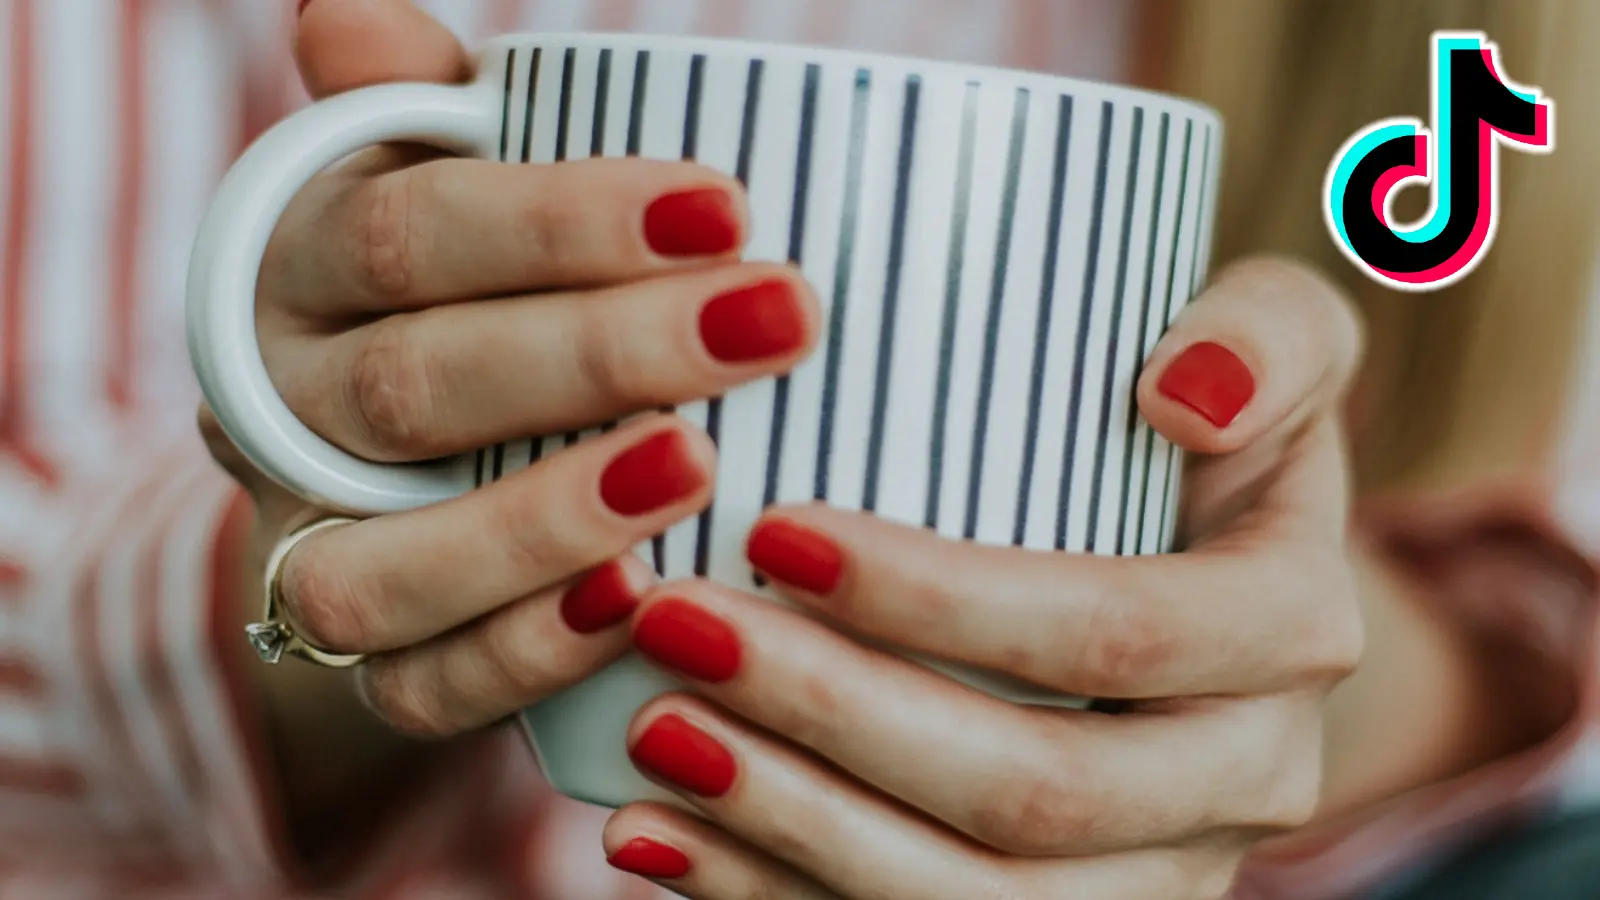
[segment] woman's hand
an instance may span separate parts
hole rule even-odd
[[[634,621],[637,648],[694,684],[697,695],[665,696],[640,713],[630,733],[631,754],[640,768],[710,822],[655,804],[625,808],[608,822],[604,844],[613,862],[701,900],[835,897],[851,898],[1164,900],[1223,897],[1244,854],[1261,839],[1305,823],[1318,807],[1324,695],[1357,664],[1363,627],[1344,548],[1347,497],[1337,403],[1358,358],[1359,329],[1332,287],[1294,265],[1264,260],[1230,269],[1183,314],[1150,358],[1137,391],[1141,410],[1156,429],[1191,452],[1178,554],[1139,558],[1044,553],[955,542],[865,516],[816,507],[773,510],[751,533],[748,555],[785,595],[844,630],[947,660],[993,669],[1069,694],[1118,700],[1118,714],[1018,706],[989,697],[761,599],[705,582],[671,584],[652,591]]]
[[[810,349],[819,313],[803,279],[785,267],[738,263],[745,227],[743,192],[734,179],[690,164],[615,159],[532,166],[446,158],[413,147],[375,149],[318,178],[292,203],[270,243],[257,289],[258,330],[266,367],[289,406],[313,430],[354,455],[377,461],[423,460],[521,437],[595,427],[628,414],[721,393],[735,384],[788,369]],[[626,424],[451,502],[318,532],[294,547],[281,578],[288,617],[309,643],[332,652],[372,655],[359,671],[361,693],[383,722],[408,735],[449,736],[490,723],[597,670],[627,649],[626,619],[651,574],[628,550],[709,502],[714,449],[706,436],[676,417],[658,416]],[[406,2],[316,0],[301,19],[297,50],[307,86],[319,97],[382,81],[469,78],[470,62],[451,33]],[[215,454],[252,494],[259,518],[253,564],[288,532],[327,515],[266,481],[238,455],[203,410],[201,420]],[[278,691],[279,705],[331,703],[324,691]],[[322,733],[311,736],[325,758],[340,742]],[[251,619],[259,615],[259,590],[246,603]],[[341,719],[304,713],[301,723]]]

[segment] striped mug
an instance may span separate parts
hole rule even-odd
[[[267,239],[293,194],[318,171],[366,145],[403,139],[510,164],[543,164],[602,155],[694,160],[737,176],[748,188],[752,216],[748,259],[792,262],[817,289],[824,308],[823,341],[798,369],[677,410],[710,433],[720,447],[714,504],[638,549],[666,577],[702,576],[761,592],[742,554],[745,534],[766,505],[816,500],[930,528],[952,538],[1074,552],[1130,554],[1163,552],[1173,534],[1180,454],[1137,416],[1133,389],[1145,355],[1206,276],[1222,127],[1212,109],[1174,97],[1058,77],[897,57],[732,41],[636,35],[542,34],[501,37],[482,49],[476,81],[466,86],[383,85],[313,104],[265,134],[225,177],[202,229],[189,276],[190,352],[205,395],[226,433],[265,474],[311,501],[359,514],[381,514],[438,502],[530,465],[595,432],[530,438],[427,464],[383,465],[349,457],[299,422],[273,390],[255,339],[252,296]],[[680,685],[633,655],[525,711],[521,721],[549,780],[566,795],[606,805],[668,797],[634,771],[623,743],[630,717],[651,698]],[[952,677],[1015,702],[1072,705],[1081,702],[987,673],[924,660]]]

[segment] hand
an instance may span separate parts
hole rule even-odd
[[[389,147],[369,152],[313,181],[287,210],[268,248],[256,298],[261,349],[274,382],[293,411],[317,433],[355,455],[378,461],[425,460],[520,437],[595,427],[633,412],[719,394],[737,383],[786,370],[807,352],[816,332],[817,307],[799,275],[785,267],[738,263],[746,223],[740,184],[709,169],[676,162],[605,160],[531,166],[442,158],[417,148]],[[707,436],[673,416],[633,421],[453,501],[315,533],[293,549],[281,573],[287,616],[309,643],[332,652],[372,655],[359,672],[363,697],[384,722],[407,735],[448,736],[485,725],[593,672],[626,650],[626,617],[651,573],[626,551],[709,502],[714,450]],[[407,2],[319,0],[305,9],[297,47],[306,83],[317,97],[388,80],[456,81],[470,76],[468,58],[450,33]],[[287,532],[326,515],[271,484],[244,462],[202,412],[213,451],[253,495],[259,517],[257,559]]]
[[[1165,900],[1222,897],[1252,844],[1308,821],[1318,804],[1323,696],[1357,663],[1363,627],[1343,547],[1347,500],[1337,402],[1357,360],[1359,336],[1352,317],[1331,286],[1293,265],[1265,260],[1232,268],[1188,308],[1152,354],[1138,387],[1139,408],[1157,430],[1193,453],[1181,523],[1183,553],[1140,558],[1046,553],[959,543],[862,515],[815,507],[772,510],[751,533],[748,556],[785,596],[843,630],[947,660],[993,669],[1072,695],[1121,700],[1117,714],[1014,706],[852,640],[819,622],[741,592],[698,581],[654,589],[634,619],[639,650],[688,679],[698,696],[669,695],[640,712],[630,732],[630,751],[643,772],[673,791],[704,820],[657,804],[624,808],[607,823],[604,845],[613,862],[701,900],[835,897],[851,898]],[[1228,349],[1207,359],[1188,354],[1205,342]]]

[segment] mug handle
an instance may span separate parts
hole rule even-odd
[[[313,432],[293,414],[271,383],[257,340],[254,309],[256,285],[265,250],[279,217],[299,190],[323,169],[368,146],[395,141],[423,143],[457,154],[493,158],[501,123],[502,92],[479,81],[470,85],[392,84],[361,89],[311,105],[269,129],[239,159],[222,180],[199,230],[188,271],[186,313],[189,353],[204,396],[225,433],[263,474],[306,500],[346,513],[374,515],[418,507],[464,493],[472,485],[470,458],[398,465],[374,463],[351,456]]]

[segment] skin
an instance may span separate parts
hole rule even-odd
[[[248,662],[295,840],[312,866],[336,856],[356,810],[385,783],[447,760],[480,728],[593,672],[629,649],[627,625],[579,636],[556,613],[561,592],[585,571],[619,555],[648,607],[669,597],[694,603],[731,625],[744,651],[733,679],[660,699],[639,714],[630,740],[665,713],[679,714],[725,744],[739,765],[734,789],[714,801],[679,792],[695,816],[657,804],[623,808],[605,827],[607,853],[644,836],[684,851],[694,868],[668,886],[691,898],[851,898],[1219,898],[1248,852],[1291,852],[1297,839],[1374,801],[1468,768],[1532,740],[1529,723],[1511,722],[1468,641],[1419,611],[1423,591],[1359,541],[1349,543],[1340,405],[1360,355],[1361,337],[1347,303],[1326,281],[1290,261],[1266,259],[1223,271],[1155,349],[1137,390],[1141,412],[1157,431],[1191,452],[1181,554],[1134,560],[970,546],[841,511],[812,506],[768,511],[834,539],[847,555],[844,582],[827,597],[788,592],[815,620],[709,582],[656,585],[628,548],[706,505],[710,488],[635,520],[611,514],[598,497],[598,475],[613,456],[655,430],[678,429],[708,472],[715,452],[704,435],[670,415],[640,420],[456,501],[316,533],[289,555],[283,581],[291,618],[320,647],[374,656],[354,672]],[[383,147],[317,179],[284,216],[269,249],[257,297],[263,356],[286,401],[312,428],[353,453],[380,461],[428,458],[506,438],[599,424],[623,413],[704,396],[790,368],[806,351],[748,366],[715,363],[693,337],[698,307],[717,292],[774,276],[793,279],[815,328],[816,304],[795,272],[723,258],[666,261],[647,251],[639,227],[645,203],[671,190],[717,184],[742,197],[727,177],[689,164],[625,160],[510,168]],[[461,81],[471,66],[451,34],[402,0],[314,0],[301,19],[296,47],[305,82],[317,97],[395,80]],[[1121,716],[1010,706],[843,637],[823,623],[1073,693],[1130,700]],[[202,409],[202,429],[215,455],[251,494],[252,537],[238,549],[240,623],[257,617],[262,559],[283,535],[324,515],[267,482],[241,459]],[[1251,403],[1223,429],[1155,390],[1165,364],[1197,341],[1218,341],[1245,360],[1258,384]],[[1436,727],[1405,743],[1417,709],[1438,709]],[[513,376],[538,359],[537,393]]]
[[[738,182],[704,167],[672,162],[594,161],[556,167],[507,167],[391,146],[370,151],[314,180],[287,209],[268,248],[257,292],[258,330],[266,367],[290,408],[316,432],[355,455],[382,461],[426,459],[522,435],[599,425],[620,415],[721,393],[738,383],[788,370],[809,350],[819,313],[810,289],[793,269],[724,257],[664,258],[650,251],[643,232],[644,209],[655,197],[683,190],[720,186],[743,208]],[[256,684],[297,842],[331,857],[349,822],[396,772],[437,762],[453,750],[433,740],[472,731],[590,674],[626,652],[626,626],[587,635],[569,629],[559,614],[559,597],[581,574],[619,556],[635,589],[652,575],[628,550],[708,504],[715,451],[706,435],[672,415],[639,419],[457,501],[319,532],[294,549],[282,570],[283,598],[290,620],[315,645],[373,657],[353,673],[245,662]],[[471,74],[466,54],[448,31],[405,2],[327,0],[308,7],[296,45],[306,84],[318,98],[392,79],[459,81]],[[737,366],[717,362],[699,341],[700,306],[724,291],[774,279],[791,282],[809,327],[807,345],[785,356]],[[707,487],[645,516],[620,517],[601,502],[599,476],[615,455],[663,429],[678,431],[706,477]],[[250,493],[255,513],[250,544],[242,549],[240,622],[259,616],[261,560],[281,537],[324,515],[255,473],[202,409],[200,427],[216,457]]]
[[[661,715],[675,713],[703,727],[733,752],[740,772],[731,791],[713,801],[678,792],[726,836],[657,805],[622,809],[608,825],[608,850],[643,834],[684,850],[697,865],[675,888],[693,897],[738,898],[745,878],[782,886],[774,897],[1221,897],[1243,855],[1261,838],[1306,824],[1320,802],[1322,699],[1358,662],[1365,638],[1344,542],[1346,496],[1336,402],[1356,358],[1357,330],[1337,296],[1312,274],[1270,260],[1231,268],[1186,311],[1153,354],[1139,387],[1140,406],[1157,430],[1200,454],[1187,482],[1186,553],[1152,558],[1097,557],[980,546],[820,506],[769,511],[833,539],[848,556],[842,583],[826,597],[779,588],[831,624],[922,653],[993,669],[1071,694],[1131,700],[1121,716],[1020,707],[977,693],[761,600],[705,582],[660,585],[639,615],[664,597],[684,598],[728,623],[741,639],[743,662],[734,679],[655,701],[635,722],[634,737]],[[1197,340],[1224,340],[1261,375],[1256,398],[1223,430],[1153,389],[1165,362]]]

